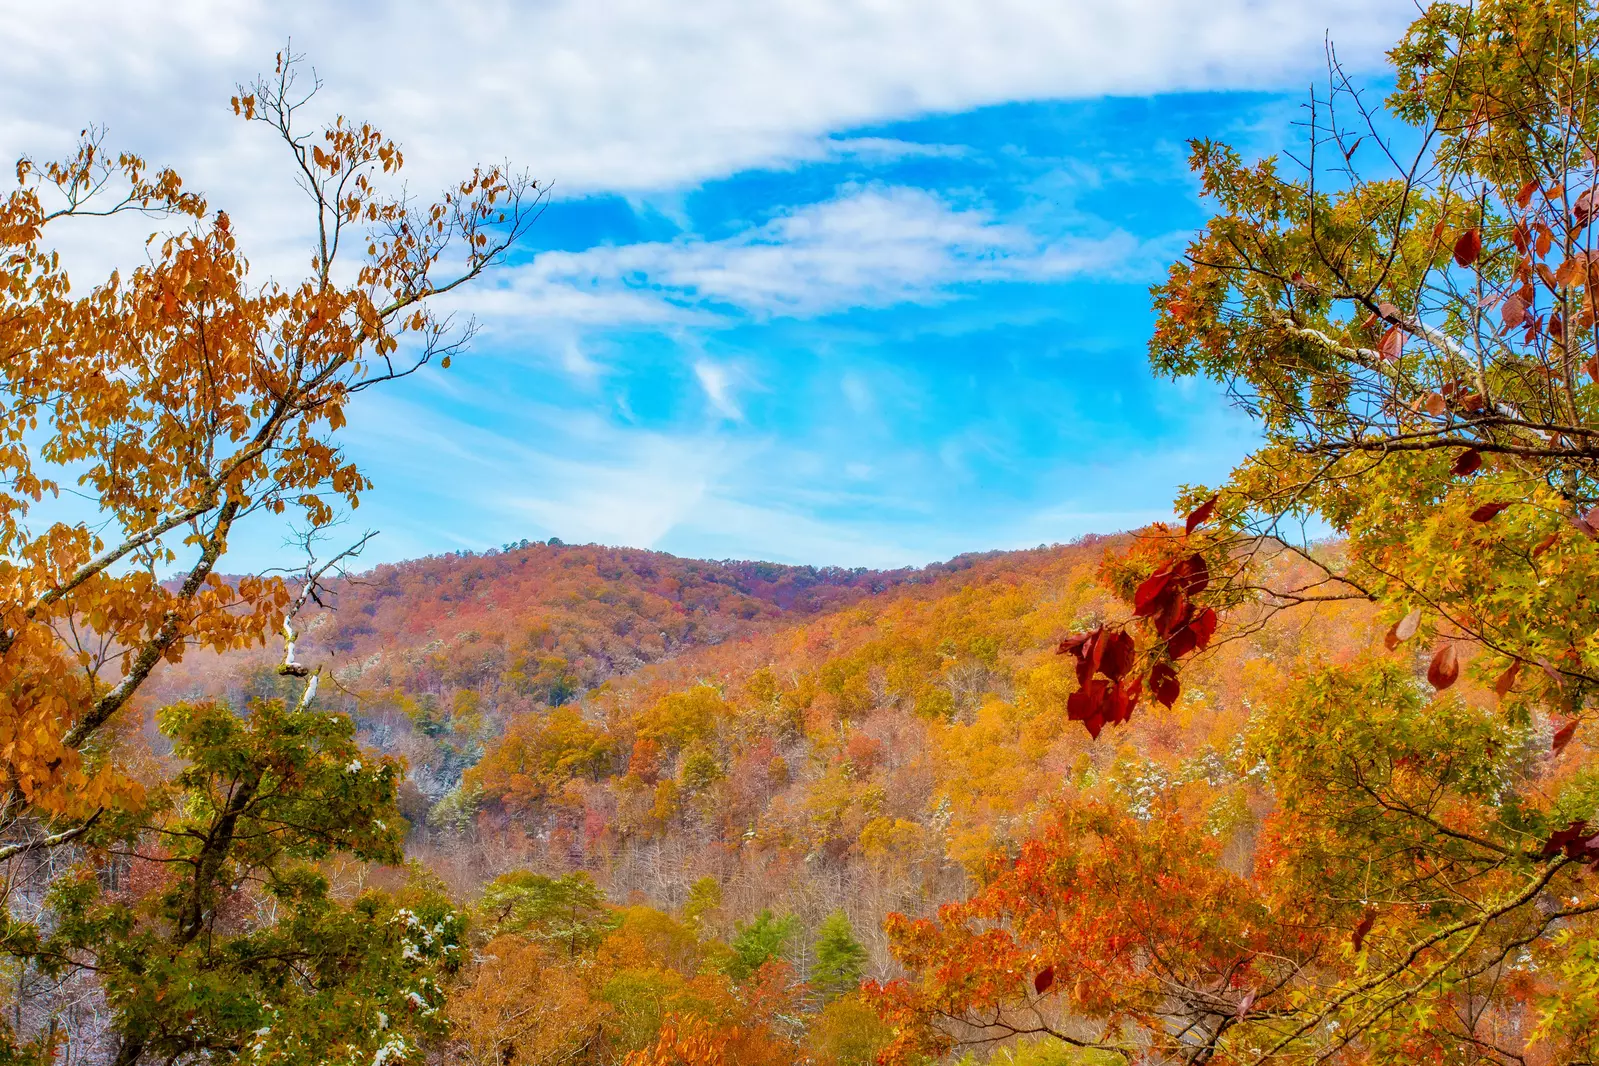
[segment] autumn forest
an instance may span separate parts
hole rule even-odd
[[[1599,1059],[1599,599],[1599,6],[1588,0],[1485,0],[1425,5],[1388,54],[1391,82],[1375,93],[1330,60],[1306,106],[1302,150],[1261,160],[1207,138],[1188,146],[1209,219],[1150,292],[1156,322],[1141,358],[1158,377],[1211,381],[1252,423],[1256,443],[1224,483],[1176,487],[1171,520],[1018,551],[986,551],[893,571],[704,559],[546,538],[370,566],[356,506],[375,484],[341,444],[352,409],[411,375],[472,358],[473,331],[447,301],[489,278],[558,205],[542,180],[507,165],[469,169],[432,202],[406,191],[404,148],[361,117],[315,117],[317,82],[290,52],[228,102],[296,181],[315,235],[303,277],[260,277],[222,204],[92,127],[66,159],[21,159],[0,208],[0,1063],[401,1066],[1099,1066],[1429,1063],[1560,1066]],[[114,215],[149,220],[144,261],[104,276],[69,275],[52,241],[60,226],[109,226]],[[229,545],[273,522],[297,531],[277,568],[241,573]],[[87,517],[62,516],[62,494],[92,502]]]

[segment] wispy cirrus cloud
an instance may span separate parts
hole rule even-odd
[[[507,271],[463,304],[480,313],[581,325],[602,322],[609,326],[705,323],[714,314],[809,317],[841,310],[944,301],[958,286],[989,282],[1050,281],[1089,274],[1115,280],[1142,279],[1167,261],[1179,236],[1149,242],[1109,226],[1101,234],[1044,240],[1025,227],[1002,221],[984,209],[956,206],[930,191],[914,188],[876,187],[852,190],[824,202],[801,206],[725,239],[709,240],[693,235],[670,241],[541,253],[529,264]]]

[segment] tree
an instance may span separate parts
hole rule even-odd
[[[692,982],[699,1001],[665,1015],[652,1042],[626,1055],[623,1066],[784,1066],[802,1060],[802,1050],[793,1036],[794,1016],[798,1007],[791,969],[785,963],[769,961],[737,989],[729,988],[721,975],[704,975]]]
[[[855,937],[853,928],[846,914],[841,910],[835,910],[820,925],[815,946],[815,962],[811,983],[827,1002],[856,989],[864,973],[867,959],[866,950]]]
[[[701,930],[714,921],[722,910],[723,896],[721,885],[714,876],[707,875],[696,880],[690,887],[683,909],[684,920],[692,929]]]
[[[484,926],[493,935],[513,934],[557,949],[572,957],[593,949],[615,923],[603,892],[584,871],[551,878],[526,871],[517,871],[499,876],[485,888],[477,907]]]
[[[552,709],[547,716],[529,716],[512,724],[503,738],[467,775],[467,783],[512,809],[522,811],[556,796],[576,776],[599,776],[609,768],[615,743],[603,728],[590,724],[572,706]]]
[[[768,909],[763,908],[750,923],[735,923],[735,934],[730,944],[732,955],[727,961],[726,971],[734,981],[743,982],[749,980],[765,965],[783,959],[788,943],[796,932],[797,922],[793,915],[776,916]]]
[[[582,1061],[580,1057],[601,1034],[605,1019],[604,1005],[594,1001],[579,970],[554,963],[547,948],[510,934],[491,939],[482,949],[483,962],[464,986],[452,992],[447,1009],[455,1036],[449,1061],[474,1066],[503,1066]]]
[[[721,720],[725,718],[729,709],[716,688],[702,683],[685,691],[670,693],[659,700],[643,718],[640,724],[640,735],[660,741],[671,748],[681,750],[699,741],[708,741]]]
[[[169,170],[148,177],[142,160],[125,154],[112,161],[93,135],[64,163],[18,165],[19,184],[0,208],[0,238],[5,241],[0,343],[0,461],[8,489],[0,499],[0,552],[5,558],[0,670],[10,698],[6,779],[16,798],[7,810],[82,818],[114,790],[114,774],[85,761],[82,753],[163,659],[177,660],[189,645],[225,649],[256,641],[281,623],[289,593],[281,579],[222,580],[216,571],[236,528],[252,516],[296,510],[311,526],[326,526],[338,501],[354,507],[369,483],[331,441],[354,394],[437,360],[444,365],[466,337],[427,309],[428,299],[476,278],[526,229],[537,187],[498,168],[478,170],[426,209],[382,194],[379,181],[402,165],[400,149],[371,127],[337,120],[314,137],[295,124],[311,93],[297,91],[293,63],[281,56],[276,75],[233,101],[240,116],[267,124],[283,142],[313,205],[318,234],[310,276],[291,286],[252,283],[226,213],[208,210]],[[134,210],[176,215],[192,225],[155,243],[153,261],[74,296],[44,237],[65,219]],[[96,507],[96,520],[33,526],[29,510],[47,493],[56,494],[69,467]],[[175,589],[156,578],[187,552]],[[340,282],[353,245],[368,253]]]
[[[1573,592],[1589,578],[1594,528],[1585,518],[1598,498],[1586,425],[1592,422],[1595,307],[1589,270],[1598,125],[1587,109],[1599,30],[1592,4],[1563,1],[1431,5],[1391,53],[1398,80],[1386,123],[1404,123],[1421,148],[1406,159],[1335,66],[1331,96],[1314,104],[1307,171],[1296,180],[1282,176],[1273,160],[1247,167],[1225,146],[1196,142],[1192,162],[1221,211],[1154,295],[1160,318],[1150,351],[1157,371],[1206,374],[1222,382],[1259,421],[1266,439],[1216,499],[1219,526],[1206,545],[1221,593],[1252,591],[1270,556],[1287,552],[1316,570],[1304,588],[1261,588],[1270,609],[1326,597],[1360,597],[1380,604],[1396,623],[1419,611],[1402,634],[1481,653],[1477,671],[1501,679],[1513,706],[1580,709],[1596,677],[1581,648],[1595,618]],[[1326,521],[1346,542],[1341,553],[1309,552],[1290,533],[1305,520]],[[1356,158],[1374,157],[1390,173],[1368,179]]]
[[[137,809],[108,813],[82,838],[102,853],[51,887],[45,903],[53,924],[46,934],[22,922],[7,921],[3,936],[8,952],[52,976],[91,972],[115,1014],[117,1066],[203,1054],[242,1055],[259,1062],[294,1061],[308,1049],[340,1044],[352,1061],[379,1053],[402,1060],[441,1028],[442,977],[459,965],[462,922],[440,892],[422,889],[397,899],[371,892],[348,905],[335,900],[317,863],[339,851],[368,862],[401,863],[402,821],[393,803],[400,765],[361,752],[347,716],[273,702],[257,703],[244,718],[225,706],[180,704],[163,710],[159,719],[185,768]],[[156,880],[148,893],[106,891],[96,870],[116,862],[153,866]]]
[[[44,926],[7,916],[4,949],[26,963],[60,973],[92,973],[113,1007],[120,1063],[203,1054],[287,1062],[308,1048],[348,1047],[350,1056],[401,1058],[438,1014],[433,972],[453,964],[456,918],[436,895],[336,903],[313,863],[339,851],[370,861],[397,861],[400,819],[393,805],[398,767],[359,754],[348,718],[315,710],[316,671],[296,661],[293,619],[328,567],[310,565],[297,583],[274,577],[223,578],[218,570],[236,534],[257,516],[297,515],[314,537],[370,486],[336,443],[355,394],[433,363],[446,367],[471,334],[428,309],[433,298],[476,279],[528,229],[542,195],[537,185],[497,167],[475,170],[430,206],[383,190],[403,164],[400,148],[372,127],[338,118],[315,133],[303,129],[303,111],[315,90],[298,85],[294,58],[280,54],[275,73],[233,99],[234,112],[273,131],[311,204],[316,233],[309,276],[294,282],[253,280],[227,215],[132,155],[110,156],[94,132],[62,163],[18,162],[18,185],[0,203],[0,607],[0,757],[2,858],[17,859],[60,848],[73,872],[49,885]],[[195,647],[221,651],[260,642],[279,628],[287,640],[281,675],[308,681],[291,703],[259,702],[244,713],[214,704],[177,705],[158,716],[184,769],[152,788],[123,771],[118,722],[155,670]],[[45,239],[66,221],[129,212],[176,218],[186,227],[152,239],[146,265],[75,290]],[[82,521],[35,522],[33,507],[72,477],[94,513]],[[133,900],[99,887],[127,862],[161,872],[150,894]],[[32,891],[13,864],[6,887]]]
[[[1184,491],[1185,526],[1152,528],[1104,569],[1106,583],[1127,602],[1124,617],[1061,642],[1079,677],[1068,711],[1094,735],[1133,716],[1146,692],[1170,707],[1183,694],[1179,666],[1208,645],[1225,611],[1223,641],[1244,638],[1282,612],[1366,602],[1380,618],[1371,650],[1302,673],[1253,714],[1231,774],[1258,782],[1261,816],[1242,871],[1227,867],[1201,820],[1181,807],[1127,815],[1102,788],[1068,789],[1056,821],[1015,860],[998,856],[980,891],[928,922],[893,921],[889,931],[911,977],[876,990],[877,1003],[898,1026],[897,1061],[959,1041],[964,1023],[989,1036],[1031,1035],[1124,1060],[1158,1054],[1183,1062],[1585,1061],[1597,1052],[1590,1024],[1598,905],[1584,873],[1599,865],[1592,755],[1582,736],[1599,676],[1594,578],[1599,575],[1599,493],[1593,444],[1599,373],[1594,245],[1599,14],[1588,0],[1492,0],[1427,6],[1392,52],[1397,86],[1380,116],[1333,61],[1328,92],[1312,99],[1299,173],[1207,141],[1193,145],[1193,163],[1219,212],[1153,295],[1160,318],[1149,351],[1158,372],[1213,377],[1257,420],[1264,441],[1221,488]],[[1331,529],[1337,542],[1312,544],[1306,527]]]
[[[818,1066],[873,1066],[877,1056],[891,1040],[893,1033],[856,994],[846,994],[827,1003],[809,1023],[805,1046]]]

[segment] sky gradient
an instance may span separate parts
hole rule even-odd
[[[513,260],[459,302],[483,327],[467,357],[361,398],[345,443],[378,484],[351,521],[383,532],[367,558],[390,559],[551,537],[653,548],[694,556],[875,567],[925,563],[964,551],[1027,546],[1135,526],[1166,515],[1178,484],[1218,481],[1251,444],[1251,428],[1206,383],[1154,380],[1143,354],[1152,319],[1147,292],[1207,215],[1186,166],[1188,138],[1219,137],[1256,156],[1293,143],[1300,102],[1322,68],[1324,32],[1354,69],[1381,80],[1381,54],[1414,11],[1404,3],[1188,0],[771,4],[630,3],[459,4],[447,19],[430,4],[107,5],[82,55],[66,52],[57,16],[3,0],[0,12],[20,26],[21,60],[0,76],[0,151],[48,156],[88,121],[108,124],[112,142],[176,165],[238,220],[258,271],[288,276],[304,258],[305,214],[264,131],[228,119],[225,100],[291,37],[326,83],[316,105],[374,121],[405,143],[413,187],[426,191],[476,160],[509,158],[554,185],[550,206]],[[260,530],[243,547],[240,566],[270,566],[281,531]],[[119,253],[67,238],[65,251],[91,272]],[[60,87],[44,100],[39,77]]]

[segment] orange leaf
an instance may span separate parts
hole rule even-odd
[[[1442,691],[1452,686],[1458,679],[1460,667],[1455,646],[1451,643],[1444,643],[1435,652],[1428,667],[1427,678],[1435,690]]]
[[[1496,680],[1494,688],[1497,695],[1502,698],[1509,694],[1513,689],[1521,668],[1522,663],[1518,660],[1512,663]]]
[[[1389,361],[1397,361],[1402,353],[1405,334],[1401,328],[1394,326],[1385,332],[1379,343],[1378,350],[1381,357]]]

